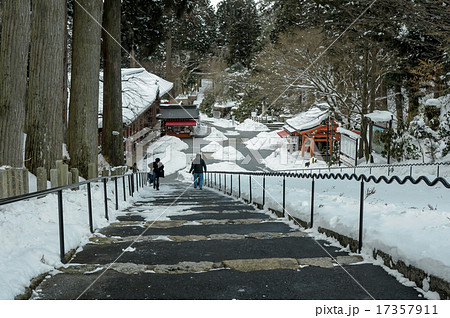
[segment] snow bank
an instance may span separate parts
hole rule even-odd
[[[214,141],[219,142],[223,141],[228,140],[228,136],[227,138],[223,133],[216,129],[216,128],[213,127],[212,126],[210,135],[209,135],[203,139],[207,141]]]
[[[244,143],[248,149],[257,150],[263,149],[268,150],[274,150],[283,146],[287,141],[279,136],[275,130],[270,132],[263,132],[259,133],[256,137],[252,138]]]
[[[221,148],[214,153],[212,155],[213,158],[218,160],[229,161],[243,160],[245,157],[241,152],[237,151],[234,147],[230,146],[225,147]]]
[[[253,121],[252,119],[245,119],[243,123],[239,124],[235,129],[239,131],[268,131],[269,129],[267,126],[261,123]]]
[[[158,156],[164,165],[165,175],[167,176],[172,174],[186,167],[187,158],[185,153],[181,151],[189,148],[187,144],[176,137],[167,135],[160,138],[149,146],[147,149],[147,155],[137,163],[140,170],[146,171],[150,171],[148,165],[152,163]]]
[[[31,279],[63,265],[60,260],[59,249],[58,220],[58,201],[56,195],[51,194],[39,199],[32,199],[11,204],[0,206],[0,299],[13,299],[17,295],[24,292],[30,284]],[[80,190],[76,191],[67,190],[63,192],[65,244],[65,252],[70,251],[86,244],[91,236],[88,218],[86,191],[86,186],[82,186]],[[107,226],[108,222],[104,217],[104,211],[103,184],[95,183],[91,185],[93,208],[93,220],[95,229]],[[114,200],[108,200],[109,220],[114,221],[116,216]],[[140,196],[136,194],[134,198],[128,198],[127,203],[119,200],[121,209],[129,206]],[[113,182],[108,182],[108,197],[113,199]],[[123,196],[122,187],[119,187],[119,198]]]
[[[219,142],[213,141],[212,142],[205,146],[201,148],[201,151],[205,153],[214,153],[224,148],[223,147]]]

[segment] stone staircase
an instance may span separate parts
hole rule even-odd
[[[91,239],[91,243],[84,246],[66,266],[44,280],[33,293],[32,299],[374,299],[422,299],[414,288],[403,286],[378,266],[363,262],[359,255],[350,255],[325,241],[317,241],[296,226],[233,198],[209,189],[195,190],[187,184],[162,184],[160,192],[144,187],[139,201],[119,215],[116,222],[96,233]]]

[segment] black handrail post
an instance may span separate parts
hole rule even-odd
[[[62,190],[58,190],[57,197],[58,195],[58,209],[59,229],[60,249],[60,259],[62,263],[66,263],[65,256],[64,235],[63,211],[63,209]]]
[[[224,193],[227,194],[226,183],[226,172],[224,175]]]
[[[109,219],[108,214],[107,197],[107,179],[105,179],[107,178],[103,179],[104,187],[104,196],[105,212],[105,217],[108,221]]]
[[[361,182],[360,199],[360,215],[359,234],[359,241],[358,245],[359,253],[361,253],[362,247],[363,229],[363,218],[364,200],[364,181],[362,178]]]
[[[134,194],[134,178],[133,174],[130,174],[130,194],[133,198]]]
[[[251,175],[249,175],[249,202],[252,203],[252,188]]]
[[[283,178],[283,209],[282,214],[284,218],[285,214],[285,210],[286,204],[285,200],[286,202],[285,197],[285,184],[286,180],[284,175]]]
[[[122,176],[123,186],[123,191],[124,201],[126,201],[126,191],[125,180],[125,176]]]
[[[115,210],[118,210],[118,186],[117,177],[114,178],[115,186],[115,201],[116,207],[115,205]]]
[[[139,177],[139,173],[137,173],[135,174],[136,178],[136,190],[138,193],[139,189],[139,181],[140,183]]]
[[[413,167],[411,164],[410,169],[410,177],[412,177],[412,171]]]
[[[440,166],[438,163],[437,168],[437,176],[435,177],[439,178],[440,172]]]
[[[266,206],[265,205],[265,174],[263,174],[263,180],[262,191],[263,189],[262,193],[263,191],[262,196],[262,207]]]
[[[313,228],[314,216],[314,203],[315,185],[315,181],[313,176],[312,180],[311,193],[311,215],[310,228]]]
[[[214,173],[214,188],[217,189],[217,173]],[[195,183],[195,180],[194,181]]]
[[[218,188],[220,192],[222,189],[222,182],[221,178],[222,174],[219,174],[219,188]]]
[[[233,174],[231,174],[230,177],[230,194],[232,197],[233,193]]]
[[[238,193],[238,198],[242,197],[241,196],[241,187],[240,176],[240,172],[238,175],[238,190],[239,188]]]
[[[90,181],[87,185],[88,206],[88,214],[89,218],[90,232],[93,233],[94,233],[93,221],[92,208],[92,201],[91,188],[91,184]]]

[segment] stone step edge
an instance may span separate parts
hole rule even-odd
[[[272,222],[282,222],[275,219],[264,219],[251,218],[247,219],[202,219],[189,221],[185,220],[175,220],[153,221],[146,221],[145,223],[142,221],[122,221],[110,223],[110,226],[114,227],[129,226],[133,226],[137,225],[146,227],[159,228],[169,228],[178,227],[186,225],[222,225],[227,224],[231,225],[236,224],[254,224]]]
[[[182,242],[193,241],[216,240],[233,240],[256,239],[270,239],[294,237],[309,237],[308,233],[304,232],[297,231],[293,232],[282,233],[276,232],[260,232],[245,234],[232,234],[228,233],[205,235],[188,235],[184,236],[170,235],[144,235],[138,236],[116,237],[95,236],[90,238],[91,243],[98,244],[112,244],[126,242],[144,242],[153,241],[158,242],[165,241]]]
[[[150,273],[159,274],[178,274],[199,273],[214,270],[229,269],[243,272],[247,272],[267,270],[277,270],[281,269],[292,270],[299,270],[302,268],[310,266],[329,269],[340,266],[356,264],[363,262],[363,258],[356,255],[354,256],[338,256],[334,259],[330,257],[310,258],[303,258],[299,259],[291,258],[273,258],[251,259],[243,259],[225,260],[218,262],[201,261],[197,262],[185,261],[169,265],[151,265],[128,263],[115,263],[102,265],[96,264],[69,264],[64,267],[58,269],[58,271],[67,274],[83,274],[88,275],[98,273],[107,270],[112,270],[124,274]]]

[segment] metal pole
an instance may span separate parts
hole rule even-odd
[[[239,190],[238,195],[239,199],[241,196],[241,185],[240,178],[240,174],[238,174],[238,190],[239,188],[238,192]]]
[[[57,197],[58,195],[58,209],[59,229],[60,249],[60,259],[62,263],[66,263],[65,256],[64,237],[64,233],[63,212],[63,207],[62,194],[62,190],[58,190]]]
[[[231,174],[230,177],[230,195],[233,195],[233,174]]]
[[[125,176],[122,176],[123,186],[123,191],[124,201],[126,201],[126,191],[125,180]]]
[[[437,168],[437,178],[439,178],[440,172],[440,166],[438,163]]]
[[[115,204],[116,202],[115,210],[118,210],[118,186],[117,177],[114,178],[115,186]]]
[[[283,209],[282,214],[283,212],[283,218],[285,215],[285,202],[286,204],[285,199],[285,176],[283,176]]]
[[[311,215],[310,228],[313,228],[314,214],[314,201],[315,185],[315,181],[313,176],[312,180],[311,195]]]
[[[105,213],[105,217],[108,221],[109,219],[108,214],[107,197],[107,179],[103,179],[104,187],[104,197]]]
[[[252,188],[251,175],[249,175],[249,202],[252,203]]]
[[[263,195],[262,201],[262,205],[264,208],[265,202],[265,173],[263,176],[263,184],[262,189],[263,187],[262,191],[263,189],[262,197]]]
[[[227,193],[226,186],[226,172],[224,175],[224,193],[226,194]]]
[[[131,190],[131,196],[134,196],[134,174],[130,174]]]
[[[91,184],[90,181],[87,185],[88,206],[88,210],[89,220],[90,229],[91,233],[94,233],[93,221],[92,208],[92,201],[91,188]]]
[[[358,245],[359,253],[361,253],[362,246],[363,230],[363,217],[364,199],[364,181],[362,178],[361,182],[360,199],[360,215],[359,234],[359,243]]]

